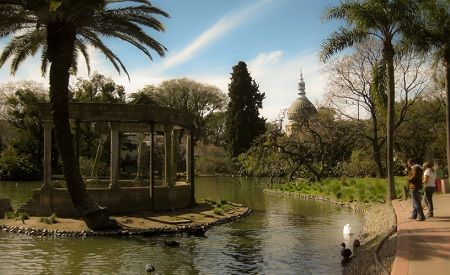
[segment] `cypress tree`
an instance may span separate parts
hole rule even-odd
[[[259,116],[259,109],[262,108],[262,102],[266,94],[259,91],[259,86],[250,75],[245,62],[240,61],[237,65],[233,66],[233,70],[231,74],[231,81],[228,90],[228,94],[230,101],[227,108],[226,127],[226,134],[227,150],[234,158],[249,149],[254,139],[265,131],[265,119]]]

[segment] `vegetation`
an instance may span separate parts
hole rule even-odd
[[[155,105],[187,111],[193,113],[196,118],[196,123],[197,129],[194,137],[196,142],[200,140],[203,141],[207,139],[207,135],[210,123],[214,117],[215,112],[223,110],[227,99],[225,94],[217,87],[185,78],[163,81],[159,86],[150,85],[145,87],[136,93],[130,95],[131,100],[130,103]]]
[[[4,150],[0,154],[0,180],[33,180],[41,178],[42,172],[39,168],[35,166],[27,155],[18,153],[15,148],[10,145]]]
[[[16,212],[6,212],[4,218],[7,219],[12,219],[21,220],[23,224],[25,224],[25,220],[28,220],[30,218],[28,214],[26,212],[18,211]]]
[[[57,142],[61,157],[67,186],[76,210],[91,229],[98,229],[110,226],[111,222],[107,210],[98,206],[88,195],[80,173],[79,165],[75,153],[68,115],[69,85],[70,72],[76,72],[79,53],[83,55],[88,64],[89,58],[87,50],[88,45],[100,50],[119,72],[123,70],[127,73],[125,66],[121,61],[102,41],[100,37],[118,38],[135,46],[151,59],[150,49],[163,56],[166,49],[143,31],[141,27],[148,27],[158,31],[164,31],[164,27],[154,15],[168,17],[167,13],[151,5],[149,1],[135,0],[125,1],[127,5],[114,5],[117,1],[107,0],[68,0],[64,1],[46,0],[8,0],[0,3],[0,37],[5,38],[13,37],[9,44],[4,48],[0,57],[0,66],[5,64],[8,59],[12,58],[11,67],[11,74],[15,73],[22,62],[30,55],[35,55],[38,49],[42,49],[42,74],[46,73],[49,66],[50,92],[50,98]]]
[[[287,192],[295,192],[307,195],[318,196],[325,195],[329,197],[338,199],[347,202],[351,202],[356,201],[365,203],[374,202],[382,203],[386,201],[386,185],[384,179],[374,178],[348,178],[344,176],[342,178],[326,179],[319,183],[319,182],[314,183],[306,181],[299,180],[285,184],[278,185],[274,186],[275,189]],[[403,187],[405,184],[405,179],[403,178],[396,177],[395,184],[396,191],[400,194],[403,193]]]
[[[40,222],[47,224],[54,224],[58,222],[55,213],[54,213],[48,217],[41,217]]]
[[[330,8],[324,12],[324,18],[328,20],[336,19],[343,20],[347,23],[348,28],[342,27],[323,42],[321,56],[322,60],[327,60],[334,54],[346,48],[370,38],[374,38],[379,39],[382,44],[382,70],[385,70],[384,76],[386,80],[381,82],[385,85],[387,97],[386,152],[387,150],[386,160],[387,182],[388,186],[386,195],[388,201],[396,198],[396,194],[394,186],[394,153],[395,119],[395,94],[394,63],[395,51],[394,44],[401,32],[404,25],[407,25],[416,12],[416,5],[413,5],[412,1],[400,1],[396,0],[386,1],[369,0],[359,1],[348,0],[341,2],[338,6]]]
[[[262,108],[262,102],[266,93],[260,93],[258,85],[250,75],[245,62],[240,61],[237,65],[233,66],[233,70],[231,74],[231,81],[229,85],[228,95],[230,99],[227,110],[225,137],[227,146],[227,150],[231,156],[236,157],[250,148],[254,139],[265,131],[265,119],[259,116],[259,109]]]

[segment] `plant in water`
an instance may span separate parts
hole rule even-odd
[[[54,224],[58,222],[56,218],[57,218],[55,213],[54,213],[48,217],[41,217],[40,222],[47,224]]]

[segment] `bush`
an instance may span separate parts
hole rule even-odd
[[[34,180],[42,178],[42,171],[36,167],[30,162],[26,156],[20,155],[17,152],[12,146],[8,146],[0,155],[0,180]]]
[[[198,150],[198,156],[196,156],[196,173],[203,175],[226,174],[233,174],[237,171],[237,167],[229,157],[225,153],[224,149],[213,145],[209,145],[205,146],[200,144]]]
[[[367,175],[374,176],[376,175],[376,171],[373,163],[373,159],[371,155],[366,152],[362,150],[354,150],[352,153],[351,158],[349,162],[344,163],[343,168],[343,173],[350,177],[362,177]]]
[[[40,222],[48,224],[54,224],[58,222],[56,218],[56,214],[54,212],[51,216],[47,217],[41,217]]]

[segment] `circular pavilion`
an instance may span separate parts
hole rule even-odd
[[[194,166],[194,149],[193,134],[195,127],[195,117],[191,113],[164,107],[144,105],[101,103],[69,103],[69,117],[78,128],[81,122],[93,122],[100,126],[100,140],[91,176],[95,179],[97,171],[100,154],[108,135],[110,136],[110,175],[108,188],[87,188],[88,193],[97,203],[108,208],[109,214],[119,214],[158,210],[170,210],[184,208],[191,206],[195,203]],[[20,208],[31,215],[47,215],[54,213],[62,217],[77,216],[66,188],[54,185],[51,176],[51,134],[53,124],[52,120],[51,107],[49,103],[39,103],[38,107],[42,124],[44,129],[44,182],[42,188],[34,191],[32,199]],[[125,187],[120,185],[119,176],[119,160],[120,156],[119,139],[120,134],[135,135],[137,143],[137,180],[142,181],[142,150],[145,137],[149,138],[145,142],[149,147],[149,177],[147,186]],[[154,159],[155,136],[162,136],[164,147],[164,169],[161,181],[155,180]],[[182,141],[184,139],[186,160],[185,178],[180,180],[177,176],[177,152]],[[79,135],[75,133],[75,144],[79,143]]]

